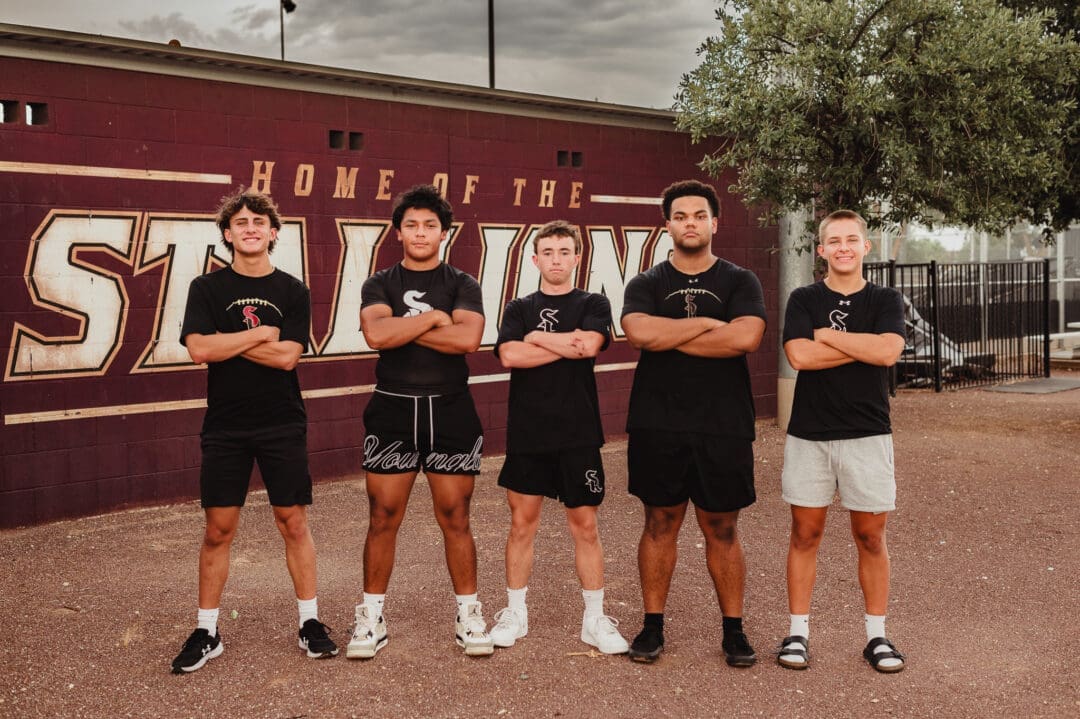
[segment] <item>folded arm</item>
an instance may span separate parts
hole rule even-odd
[[[393,349],[415,341],[424,334],[434,329],[452,324],[453,320],[447,313],[440,310],[432,310],[412,316],[394,317],[390,305],[376,304],[362,309],[360,315],[362,332],[368,345],[374,350]]]
[[[675,319],[655,316],[640,312],[626,314],[621,320],[622,327],[631,345],[637,349],[659,352],[678,348],[693,339],[711,330],[725,325],[721,320],[705,317],[681,318]]]
[[[197,364],[225,361],[242,354],[261,344],[273,342],[277,342],[279,335],[279,328],[268,325],[261,325],[254,328],[237,332],[207,334],[190,333],[184,337],[184,343],[192,360]]]
[[[766,327],[765,323],[761,318],[754,316],[740,316],[692,339],[675,348],[679,351],[692,356],[720,358],[740,356],[755,351],[759,346]]]
[[[476,351],[480,345],[485,322],[484,317],[481,313],[469,310],[459,310],[453,310],[450,324],[440,325],[422,334],[415,339],[417,344],[445,354],[465,354]]]
[[[855,360],[871,365],[889,367],[896,363],[905,346],[905,339],[900,335],[891,332],[882,334],[845,332],[827,328],[819,328],[814,331],[814,340],[841,352]]]
[[[784,350],[790,365],[796,370],[818,370],[827,369],[855,362],[855,359],[840,351],[823,343],[804,338],[798,338],[784,342]]]
[[[282,370],[291,370],[295,368],[303,352],[303,347],[300,343],[290,340],[281,340],[279,341],[267,342],[257,345],[242,353],[243,357],[258,364]]]

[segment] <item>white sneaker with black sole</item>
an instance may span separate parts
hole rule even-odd
[[[384,617],[379,615],[376,607],[366,604],[361,604],[355,606],[355,627],[351,638],[347,646],[346,655],[347,659],[366,659],[373,658],[377,652],[387,644],[388,640],[386,624]]]
[[[482,606],[480,602],[471,602],[462,607],[455,623],[455,636],[457,644],[463,648],[467,656],[484,656],[491,655],[494,651],[492,640],[487,631],[482,612]]]

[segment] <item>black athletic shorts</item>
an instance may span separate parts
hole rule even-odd
[[[376,389],[364,412],[363,418],[365,429],[363,468],[368,472],[379,474],[396,474],[416,471],[422,468],[425,472],[455,475],[477,475],[481,470],[483,431],[469,390],[451,395],[411,396],[387,393]]]
[[[629,491],[646,505],[660,507],[674,506],[690,500],[700,509],[711,512],[725,512],[738,510],[753,504],[756,499],[754,484],[754,462],[752,441],[711,436],[651,430],[636,430],[629,433],[628,455]]]
[[[498,485],[521,494],[544,496],[559,500],[568,508],[584,506],[597,506],[602,502],[605,492],[604,474],[599,447],[569,449],[556,452],[536,454],[507,454],[498,481]]]
[[[293,424],[254,430],[223,430],[203,433],[201,437],[202,463],[200,479],[201,500],[203,508],[244,506],[253,467],[253,463],[257,461],[271,506],[308,505],[312,503],[312,480],[309,472],[306,440],[307,434],[306,424]]]

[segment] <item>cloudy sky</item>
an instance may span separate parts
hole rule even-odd
[[[497,88],[658,108],[669,108],[681,75],[697,65],[696,49],[709,34],[718,32],[713,0],[495,0]],[[286,59],[316,64],[487,87],[487,0],[296,0],[297,10],[285,17]],[[278,0],[184,0],[175,3],[115,0],[0,0],[0,21],[159,42],[178,39],[184,46],[269,57],[280,57]]]

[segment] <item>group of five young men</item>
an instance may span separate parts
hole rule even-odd
[[[630,344],[641,351],[633,381],[627,421],[629,490],[645,507],[638,561],[645,617],[642,630],[629,644],[604,610],[604,563],[596,513],[606,490],[600,449],[604,441],[593,363],[612,338],[609,300],[575,286],[583,245],[577,228],[561,220],[546,224],[533,237],[533,260],[541,275],[539,290],[506,305],[494,351],[510,372],[506,456],[497,483],[506,489],[511,521],[504,554],[508,600],[489,632],[477,597],[476,550],[468,517],[475,476],[480,473],[483,431],[468,388],[467,354],[480,347],[484,324],[481,290],[475,279],[441,260],[440,249],[452,225],[452,209],[434,186],[417,186],[396,198],[391,221],[403,246],[403,261],[373,274],[362,286],[360,321],[365,340],[378,354],[375,390],[364,412],[364,461],[370,516],[363,556],[363,590],[346,656],[371,659],[388,641],[384,607],[399,530],[415,479],[422,469],[427,479],[456,601],[455,639],[467,655],[480,657],[528,635],[527,589],[543,499],[550,496],[564,504],[584,605],[580,639],[602,652],[652,663],[664,649],[664,609],[676,561],[677,537],[690,501],[704,537],[707,563],[723,617],[722,649],[730,666],[751,667],[757,658],[742,628],[745,564],[737,530],[738,512],[754,502],[754,408],[746,355],[757,349],[766,328],[762,286],[752,273],[712,254],[721,207],[712,186],[684,180],[663,191],[663,215],[674,246],[670,258],[629,281],[620,323]],[[270,197],[242,190],[224,200],[216,218],[233,263],[192,282],[181,335],[195,363],[208,363],[208,407],[202,431],[201,495],[207,523],[200,554],[198,624],[171,665],[176,673],[195,671],[224,650],[216,622],[230,554],[254,461],[260,466],[298,600],[300,646],[312,658],[334,657],[339,650],[318,618],[314,547],[305,512],[312,495],[306,448],[306,419],[295,367],[307,344],[311,300],[306,286],[269,262],[281,220]],[[862,261],[869,249],[865,222],[857,214],[840,210],[821,221],[817,251],[829,267],[825,280],[792,293],[784,323],[784,349],[798,376],[782,476],[783,497],[791,506],[792,522],[787,571],[791,628],[777,655],[780,665],[801,670],[809,665],[809,605],[827,509],[837,492],[850,514],[866,608],[866,660],[880,672],[900,671],[905,660],[883,632],[890,576],[884,525],[896,498],[885,368],[896,361],[905,344],[901,295],[863,280]]]

